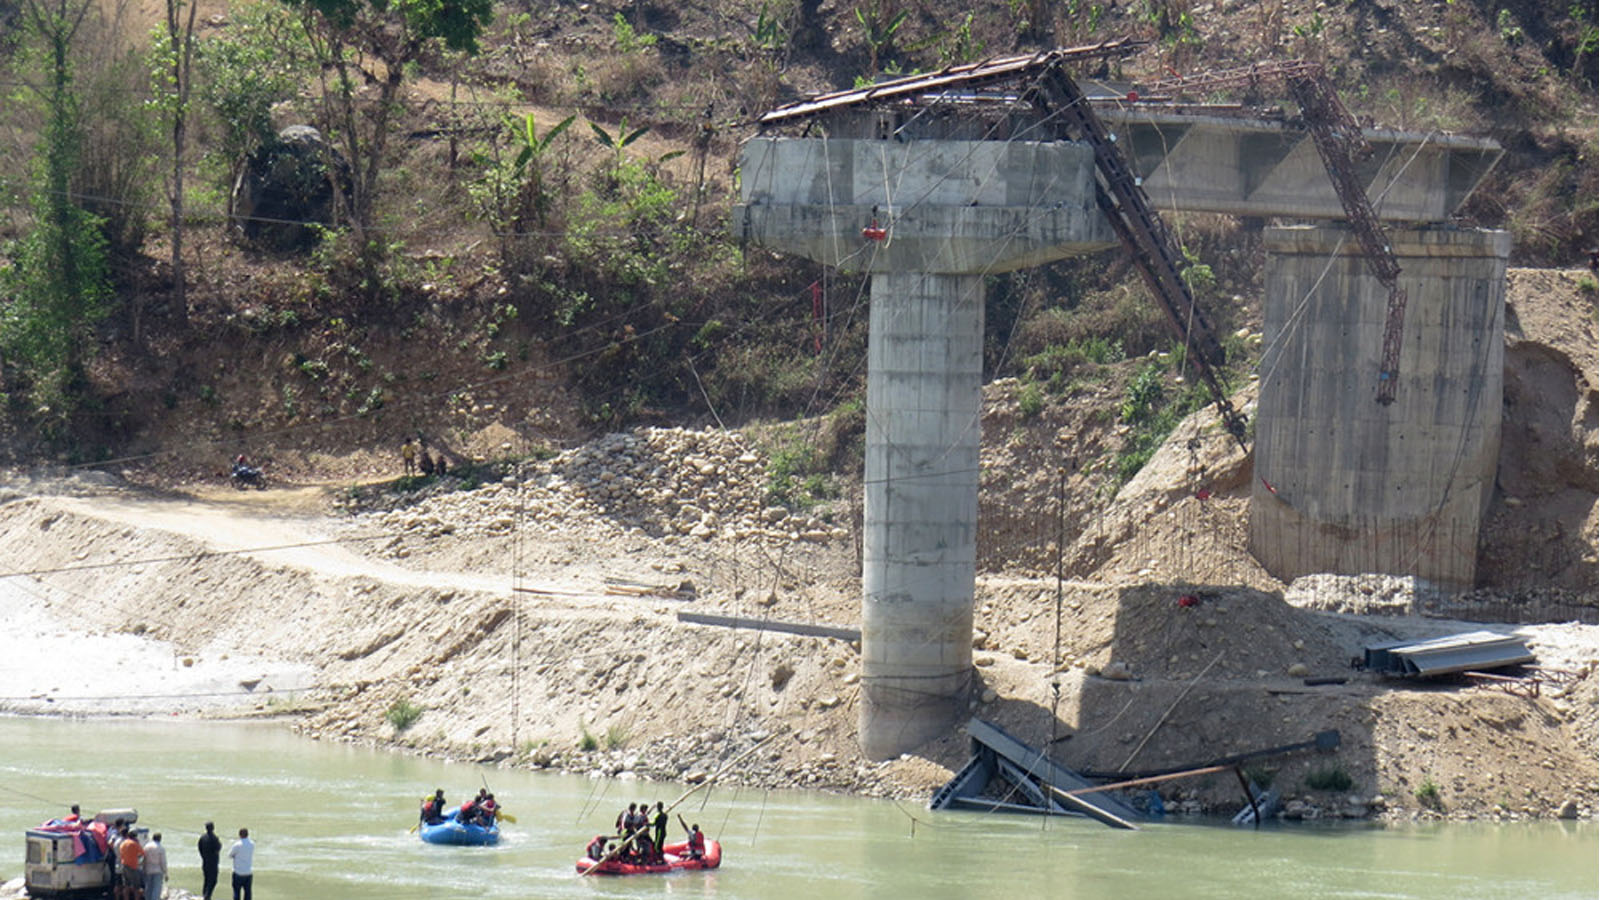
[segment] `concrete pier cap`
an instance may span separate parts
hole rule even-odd
[[[972,651],[985,276],[1111,247],[1116,238],[1096,206],[1094,155],[1089,147],[1067,141],[935,140],[761,137],[746,143],[741,155],[741,203],[734,210],[734,231],[759,246],[800,255],[846,271],[871,273],[863,530],[862,697],[858,732],[864,754],[888,759],[948,733],[965,711],[973,683]]]
[[[1094,153],[1085,145],[1067,141],[890,140],[759,137],[746,142],[740,157],[740,204],[734,209],[734,231],[760,246],[805,257],[850,272],[1002,273],[1116,245],[1116,239],[1094,202]],[[887,232],[880,242],[863,237],[862,230],[875,222]]]
[[[1250,510],[1250,550],[1268,571],[1284,581],[1310,573],[1413,575],[1453,589],[1473,586],[1479,525],[1496,476],[1502,410],[1506,266],[1510,243],[1507,232],[1438,227],[1394,228],[1388,233],[1408,296],[1395,402],[1386,406],[1375,401],[1388,292],[1369,271],[1359,247],[1346,228],[1331,226],[1267,228],[1263,358],[1256,428],[1254,485]]]

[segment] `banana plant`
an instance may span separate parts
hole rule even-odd
[[[506,120],[514,143],[519,148],[511,166],[512,175],[520,186],[516,191],[522,212],[518,214],[519,218],[531,213],[542,227],[545,223],[552,202],[545,185],[542,158],[556,138],[569,128],[576,119],[576,115],[569,116],[540,135],[537,130],[534,113],[528,113],[521,117],[511,116]]]
[[[545,132],[542,136],[537,133],[534,113],[528,113],[520,119],[510,116],[507,121],[515,141],[520,147],[514,162],[514,168],[519,175],[525,173],[530,163],[545,153],[556,138],[572,125],[576,118],[576,114],[569,116]]]
[[[853,9],[869,49],[870,69],[871,74],[876,76],[879,71],[880,58],[890,51],[895,35],[904,23],[908,15],[909,10],[902,10],[891,16],[886,16],[880,2],[874,2],[869,11],[857,6]]]
[[[642,126],[629,132],[627,119],[625,115],[620,122],[617,131],[613,133],[607,131],[595,122],[589,122],[590,127],[595,136],[598,143],[614,151],[619,162],[622,160],[623,149],[636,141],[650,130],[650,125]]]
[[[623,156],[623,149],[636,141],[651,129],[648,125],[629,131],[626,116],[620,122],[616,133],[608,132],[601,126],[593,122],[589,123],[598,143],[616,153],[616,162],[621,163]],[[675,150],[664,154],[649,164],[658,166],[662,163],[684,155],[687,151]]]

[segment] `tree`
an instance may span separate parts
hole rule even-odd
[[[89,329],[105,315],[109,293],[106,244],[99,219],[75,202],[70,183],[82,156],[84,142],[79,98],[73,82],[72,48],[94,0],[26,0],[22,11],[43,55],[44,80],[28,82],[28,88],[43,105],[44,126],[33,169],[31,193],[32,226],[9,252],[14,264],[0,272],[0,291],[7,301],[0,313],[0,336],[9,358],[33,379],[33,393],[41,408],[64,414],[70,381],[80,373]]]
[[[184,198],[183,194],[184,156],[194,48],[194,29],[199,0],[190,0],[186,22],[182,20],[183,0],[166,0],[167,73],[168,85],[167,104],[171,119],[172,153],[172,174],[169,186],[169,202],[171,210],[171,261],[173,280],[172,307],[177,326],[182,327],[187,324],[186,278],[182,254]],[[136,317],[133,336],[137,342],[141,337],[139,324]]]
[[[523,252],[531,232],[545,230],[562,184],[552,189],[547,176],[547,156],[555,142],[576,120],[576,113],[539,133],[533,112],[519,116],[507,116],[504,131],[473,157],[483,175],[469,186],[469,191],[485,220],[500,239],[502,260],[510,273],[521,274],[525,268],[525,261],[531,254]],[[501,153],[502,138],[507,139],[515,156],[506,157]]]
[[[434,44],[470,54],[477,52],[477,40],[492,16],[492,0],[280,0],[299,13],[324,72],[323,95],[326,117],[346,153],[351,170],[350,224],[364,257],[369,252],[378,179],[384,162],[390,123],[407,69],[420,61]],[[375,88],[376,97],[364,98],[356,96],[362,87]],[[325,73],[332,70],[334,82],[328,85]]]

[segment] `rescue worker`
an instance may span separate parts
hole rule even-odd
[[[431,798],[425,798],[422,805],[420,816],[420,821],[424,824],[434,825],[442,821],[445,807],[445,800],[442,789],[440,787]]]
[[[658,801],[655,805],[656,813],[653,823],[654,830],[653,841],[658,853],[662,851],[665,844],[668,822],[668,818],[662,802]]]
[[[626,836],[631,827],[631,823],[635,815],[637,805],[630,803],[626,811],[619,812],[615,824],[615,828],[618,835]]]
[[[692,825],[688,840],[688,854],[690,859],[699,860],[704,857],[705,849],[705,840],[698,823]]]

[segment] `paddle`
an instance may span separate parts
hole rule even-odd
[[[665,808],[662,812],[671,811],[695,793],[711,784],[724,772],[734,764],[741,761],[763,745],[776,734],[771,734],[724,764],[716,771],[699,784],[686,791]],[[593,862],[589,868],[582,872],[580,876],[588,876],[605,863],[619,856],[644,830],[641,830],[628,835],[616,848],[606,854],[602,859]]]
[[[515,825],[518,821],[516,817],[506,812],[497,805],[495,809],[495,815],[496,819],[503,819],[507,822]],[[480,778],[486,792],[491,793],[487,784],[486,778],[480,770]]]

